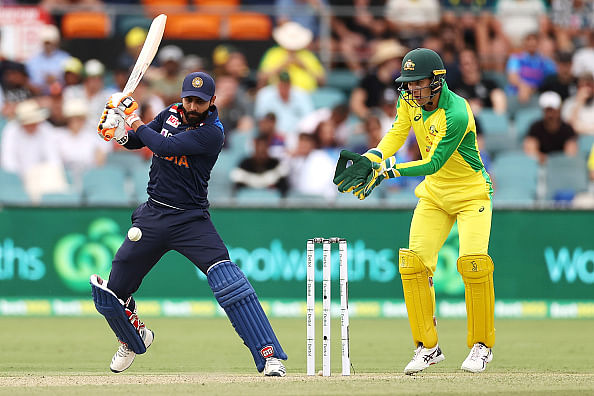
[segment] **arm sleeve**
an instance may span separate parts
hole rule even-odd
[[[410,132],[411,125],[408,106],[401,97],[399,98],[397,106],[397,114],[391,128],[382,139],[376,148],[382,153],[382,158],[386,158],[395,154],[404,144]]]
[[[136,132],[132,131],[128,131],[128,142],[124,146],[125,148],[130,150],[135,149],[139,149],[145,147],[145,145]],[[162,128],[164,116],[164,112],[160,112],[147,126],[154,131],[159,132]]]
[[[196,155],[201,154],[218,152],[223,142],[223,133],[219,128],[213,125],[209,125],[203,126],[196,130],[191,130],[166,137],[146,125],[142,125],[137,129],[136,134],[145,145],[155,154],[161,156],[165,156]]]
[[[465,134],[468,123],[468,116],[467,112],[453,112],[446,115],[445,128],[440,128],[435,135],[431,149],[428,155],[424,159],[397,164],[396,167],[401,176],[423,176],[432,174],[438,171],[450,157],[459,146]]]

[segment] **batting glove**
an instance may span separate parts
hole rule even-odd
[[[122,115],[123,113],[117,109],[109,109],[106,113],[105,120],[100,125],[99,133],[102,138],[107,141],[115,139],[118,144],[123,145],[127,144],[128,138],[128,134],[125,127],[125,123],[124,118]]]
[[[125,115],[129,115],[133,113],[139,107],[138,104],[132,97],[121,92],[119,92],[110,96],[106,104],[106,108],[117,108],[124,112]]]

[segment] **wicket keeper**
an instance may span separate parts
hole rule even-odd
[[[403,57],[400,77],[395,80],[400,84],[396,116],[392,127],[376,147],[361,155],[343,150],[338,161],[334,181],[340,192],[352,192],[362,200],[384,179],[405,176],[426,176],[414,192],[419,199],[411,222],[408,248],[399,249],[399,268],[412,336],[416,349],[413,357],[404,370],[404,374],[414,374],[445,359],[439,344],[436,327],[433,279],[439,252],[453,225],[457,220],[460,244],[457,268],[464,281],[467,316],[467,344],[471,350],[461,367],[466,372],[483,372],[493,356],[492,349],[495,340],[494,311],[493,262],[488,253],[492,211],[491,197],[493,192],[490,178],[485,170],[477,145],[475,120],[467,100],[450,91],[445,81],[446,71],[442,60],[436,52],[425,48],[416,48]],[[394,155],[403,145],[412,126],[423,159],[397,164]],[[353,164],[347,167],[348,160]]]
[[[153,153],[147,190],[149,198],[131,214],[132,228],[114,257],[108,282],[95,275],[91,277],[92,292],[96,308],[105,317],[121,344],[112,359],[110,367],[113,372],[122,372],[132,365],[136,354],[143,354],[154,340],[154,334],[138,317],[133,294],[140,287],[142,280],[167,251],[174,250],[185,256],[204,273],[217,301],[225,311],[234,328],[252,354],[257,370],[268,376],[285,376],[285,367],[281,361],[287,358],[260,304],[253,287],[238,266],[230,260],[228,251],[210,219],[207,189],[212,169],[223,146],[224,130],[215,105],[215,82],[211,76],[202,72],[193,72],[185,77],[181,91],[181,102],[166,107],[146,126],[134,111],[138,106],[132,97],[120,93],[111,95],[98,127],[98,133],[107,141],[106,132],[127,149],[137,149],[147,146]],[[188,337],[199,336],[199,330],[186,332]],[[128,133],[124,125],[129,125],[133,132]]]

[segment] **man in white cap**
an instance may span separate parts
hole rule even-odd
[[[96,59],[90,59],[84,63],[83,72],[83,84],[67,87],[63,93],[63,100],[66,101],[74,99],[82,99],[86,101],[88,110],[87,115],[90,120],[95,120],[102,114],[105,104],[105,97],[108,97],[115,92],[115,88],[108,89],[104,85],[105,66],[101,62]]]
[[[287,70],[290,76],[292,84],[297,87],[309,92],[316,90],[319,85],[323,85],[325,81],[325,72],[324,68],[314,53],[308,50],[307,48],[313,39],[313,33],[299,24],[291,21],[283,24],[275,28],[273,32],[273,37],[278,45],[271,48],[266,51],[261,60],[258,75],[259,82],[263,85],[277,82],[280,72]]]
[[[71,56],[67,53],[59,48],[60,36],[58,28],[54,25],[48,24],[41,29],[39,35],[40,40],[43,46],[41,52],[27,61],[26,64],[31,83],[41,94],[48,94],[53,84],[63,84],[63,65]]]
[[[539,98],[539,105],[543,111],[543,118],[537,121],[532,124],[527,135],[524,140],[524,151],[529,155],[538,159],[540,163],[545,163],[549,153],[559,152],[563,152],[568,155],[572,156],[577,154],[577,136],[572,126],[561,120],[561,105],[562,101],[561,96],[557,93],[552,91],[548,91],[541,94]]]
[[[57,141],[54,137],[54,129],[46,120],[50,113],[45,109],[41,108],[35,100],[29,99],[18,104],[16,108],[16,119],[9,122],[2,131],[2,137],[0,143],[0,167],[6,171],[15,173],[24,176],[27,171],[37,165],[44,163],[61,164],[56,148]]]
[[[150,83],[152,90],[157,93],[162,98],[165,103],[172,103],[179,100],[179,88],[183,81],[186,74],[183,74],[181,66],[184,59],[184,53],[180,47],[173,45],[167,45],[160,49],[157,56],[160,66],[160,73],[154,76]]]

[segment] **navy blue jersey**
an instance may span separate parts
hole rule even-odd
[[[211,171],[223,146],[224,134],[223,126],[218,117],[218,112],[215,106],[210,107],[206,120],[197,127],[193,128],[183,122],[182,117],[183,110],[181,103],[177,103],[160,112],[149,124],[140,126],[136,132],[128,132],[129,140],[124,147],[128,149],[137,149],[146,146],[154,153],[149,174],[150,178],[147,189],[149,197],[160,203],[183,209],[208,208],[207,189]]]

